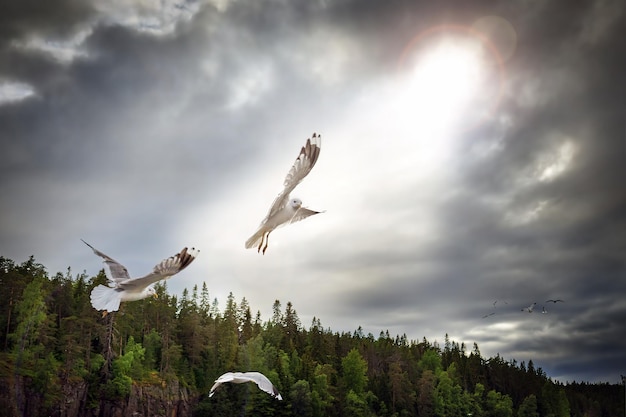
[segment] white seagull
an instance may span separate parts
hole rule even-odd
[[[224,383],[230,382],[238,384],[250,382],[256,383],[260,389],[281,401],[282,397],[270,380],[264,375],[258,372],[247,372],[243,373],[239,372],[227,372],[219,377],[215,382],[210,391],[209,397],[213,396],[217,387]]]
[[[532,313],[535,305],[536,305],[536,302],[533,302],[529,307],[521,309],[521,311],[527,311],[528,313]]]
[[[267,215],[260,225],[257,231],[246,241],[245,246],[247,249],[257,247],[257,251],[264,254],[268,246],[268,241],[270,233],[275,229],[284,225],[294,223],[321,212],[308,209],[302,206],[302,201],[298,198],[291,198],[290,194],[295,188],[308,174],[312,169],[316,163],[320,153],[321,141],[321,137],[313,132],[312,138],[308,139],[298,155],[292,167],[288,173],[283,183],[284,189],[275,199]]]
[[[81,239],[84,243],[92,249],[95,254],[103,258],[108,268],[105,271],[109,280],[109,286],[99,285],[92,290],[90,298],[92,306],[97,310],[104,310],[103,316],[109,312],[118,311],[121,301],[131,301],[140,300],[152,296],[157,297],[156,290],[150,285],[161,280],[167,279],[181,271],[193,262],[199,251],[194,248],[188,251],[187,247],[183,248],[179,253],[162,261],[154,267],[152,272],[142,277],[136,278],[131,278],[126,268],[118,262],[93,247]]]

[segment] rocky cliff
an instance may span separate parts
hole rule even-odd
[[[21,409],[24,417],[50,416],[55,417],[125,417],[129,416],[142,417],[190,417],[194,406],[197,402],[197,398],[185,387],[181,386],[178,381],[155,383],[133,383],[129,397],[122,400],[111,401],[106,399],[90,399],[88,384],[82,380],[63,383],[60,388],[62,393],[61,399],[49,405],[44,404],[44,396],[35,394],[29,387],[29,383],[23,378],[18,378],[24,400],[20,401],[20,391],[16,389],[15,378],[1,378],[0,383],[0,416],[15,417],[21,416]]]

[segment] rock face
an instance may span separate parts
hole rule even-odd
[[[101,407],[97,415],[100,417],[124,417],[128,416],[143,417],[186,417],[191,416],[193,407],[196,401],[190,399],[190,394],[187,388],[181,387],[178,381],[172,381],[167,384],[155,385],[151,384],[147,385],[133,384],[131,393],[126,401],[118,402],[101,401]]]
[[[190,417],[197,400],[186,387],[182,387],[176,380],[167,383],[149,384],[133,383],[130,395],[124,400],[115,401],[102,399],[98,402],[88,400],[89,385],[84,381],[65,382],[61,387],[63,400],[51,406],[45,412],[41,395],[36,395],[27,388],[23,390],[26,400],[23,407],[24,417],[50,416],[55,417],[125,417],[129,416],[140,417]],[[16,392],[13,378],[0,378],[0,416],[17,417],[21,414],[15,404]],[[18,377],[19,383],[24,384],[24,380]]]

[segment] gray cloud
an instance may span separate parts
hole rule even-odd
[[[469,2],[462,7],[430,2],[306,2],[287,6],[268,1],[251,4],[232,2],[163,3],[159,6],[66,2],[54,6],[0,5],[0,80],[30,84],[35,94],[19,101],[0,102],[1,191],[0,254],[20,261],[32,254],[54,273],[69,266],[95,274],[100,264],[78,239],[83,238],[140,274],[184,245],[201,247],[201,261],[167,286],[175,293],[206,280],[212,295],[223,299],[231,291],[270,318],[273,300],[292,301],[305,327],[314,315],[334,330],[397,333],[441,342],[445,333],[469,346],[476,341],[484,354],[529,361],[560,379],[617,380],[616,368],[625,366],[623,334],[626,308],[616,296],[623,293],[626,197],[620,176],[625,157],[622,98],[618,88],[626,65],[614,39],[625,12],[620,2],[600,1],[588,4]],[[428,116],[410,113],[412,131],[405,132],[393,102],[400,56],[413,37],[430,27],[444,24],[468,26],[485,14],[506,17],[517,31],[517,49],[505,66],[505,91],[494,113],[471,131],[453,134],[448,155],[439,161],[419,154],[436,145],[421,137]],[[314,130],[323,134],[323,150],[317,167],[296,191],[310,205],[328,212],[274,233],[266,257],[244,251],[243,242],[264,215],[299,147]],[[543,301],[556,297],[567,300],[540,314]],[[533,315],[519,311],[535,300],[538,304]]]

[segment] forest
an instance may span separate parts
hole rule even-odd
[[[51,276],[32,256],[21,264],[0,256],[0,415],[13,416],[245,416],[391,416],[515,416],[519,417],[560,416],[624,416],[624,386],[615,384],[580,382],[561,383],[553,380],[534,363],[496,357],[484,358],[475,342],[471,348],[449,339],[442,328],[443,345],[423,339],[419,341],[381,331],[379,335],[365,334],[360,327],[351,332],[334,332],[316,318],[307,326],[300,322],[294,305],[275,300],[270,318],[262,318],[260,312],[254,313],[246,298],[236,299],[232,293],[222,302],[210,296],[207,284],[184,291],[179,297],[168,294],[165,282],[156,286],[158,297],[123,304],[121,310],[104,316],[90,305],[90,289],[107,281],[104,271],[93,277],[68,271]],[[251,384],[223,384],[210,399],[207,395],[215,379],[226,371],[254,371],[263,372],[281,392],[281,402]]]

